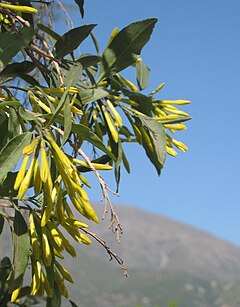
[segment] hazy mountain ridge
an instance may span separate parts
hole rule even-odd
[[[104,239],[114,247],[125,261],[127,266],[131,268],[144,268],[162,271],[166,270],[173,273],[180,272],[197,275],[198,277],[207,278],[240,279],[240,247],[215,237],[205,232],[156,214],[150,213],[134,208],[123,206],[117,206],[117,210],[123,226],[124,232],[120,245],[116,243],[114,235],[108,230],[108,222],[104,221],[99,225],[89,227],[102,235]],[[94,254],[98,255],[102,254],[102,250],[94,246]]]
[[[129,272],[129,277],[125,278],[119,266],[113,261],[109,263],[109,258],[106,252],[100,245],[95,243],[91,246],[79,245],[73,241],[78,253],[78,257],[74,259],[66,255],[65,264],[66,268],[72,273],[75,283],[68,287],[70,296],[79,306],[88,307],[96,306],[103,307],[129,307],[134,306],[163,307],[168,306],[169,302],[176,301],[179,307],[240,307],[240,247],[215,237],[205,232],[159,215],[150,213],[134,208],[117,205],[116,209],[124,229],[124,233],[120,244],[116,243],[115,236],[108,228],[109,224],[108,219],[97,225],[90,223],[89,229],[94,231],[107,241],[112,250],[117,252],[124,260]],[[6,237],[0,240],[0,256],[7,254],[11,245]],[[100,217],[102,213],[102,205],[95,205]],[[65,300],[62,306],[71,306]]]

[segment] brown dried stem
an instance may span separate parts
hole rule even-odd
[[[115,259],[121,267],[124,272],[124,276],[129,277],[128,272],[125,266],[123,261],[117,254],[112,251],[103,239],[98,236],[94,233],[90,231],[87,229],[83,228],[82,231],[86,233],[88,235],[92,237],[99,243],[102,245],[108,254],[110,258],[109,261],[112,261],[110,260]]]

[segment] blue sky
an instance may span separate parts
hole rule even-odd
[[[161,176],[158,177],[152,165],[148,162],[142,149],[136,145],[129,145],[126,149],[131,165],[131,172],[130,176],[123,172],[122,177],[119,198],[112,198],[113,201],[130,205],[162,214],[205,230],[222,238],[240,244],[240,140],[239,136],[240,92],[240,41],[239,37],[240,25],[240,2],[236,0],[227,1],[211,0],[154,0],[148,1],[144,0],[118,1],[106,0],[100,1],[86,0],[85,11],[85,23],[98,23],[95,33],[99,40],[102,51],[106,44],[112,29],[117,26],[119,29],[134,21],[156,16],[159,20],[150,42],[145,48],[142,54],[143,60],[151,69],[151,81],[148,89],[151,90],[163,81],[167,84],[157,97],[161,99],[191,99],[192,104],[184,108],[194,118],[188,124],[188,130],[178,134],[177,138],[185,142],[189,148],[188,153],[181,153],[175,158],[168,158]],[[79,15],[75,13],[74,26],[82,24]],[[104,174],[102,175],[113,189],[112,177]],[[100,194],[96,193],[94,199],[99,201]]]

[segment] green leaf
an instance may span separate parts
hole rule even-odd
[[[154,148],[154,152],[152,152],[148,145],[146,141],[144,143],[144,136],[143,139],[143,145],[149,158],[154,165],[157,170],[157,171],[159,175],[164,164],[166,157],[166,136],[165,131],[162,125],[158,122],[155,119],[143,116],[139,116],[138,118],[141,122],[142,128],[146,128],[147,131],[151,139],[153,148]]]
[[[179,115],[177,119],[169,120],[165,120],[161,121],[161,124],[173,124],[180,123],[193,119],[189,116],[185,116]]]
[[[80,137],[89,142],[104,152],[110,157],[114,160],[116,159],[114,155],[108,150],[96,134],[91,131],[87,126],[81,124],[77,124],[73,123],[72,130],[73,133],[75,133]]]
[[[6,144],[8,136],[8,118],[4,111],[0,109],[0,131],[2,131],[3,132],[1,137],[0,140],[0,151],[5,144]],[[1,107],[1,102],[0,105]]]
[[[91,32],[96,25],[92,24],[93,25],[86,25],[79,27],[73,29],[67,32],[59,39],[57,41],[55,45],[56,52],[55,53],[56,57],[61,58],[62,58],[68,54],[72,53],[74,50],[78,48],[80,44],[84,41]]]
[[[39,116],[40,115],[33,112],[29,111],[30,112],[24,111],[26,110],[22,107],[20,107],[19,110],[19,115],[26,121],[36,121],[38,118]]]
[[[97,65],[101,60],[101,56],[98,56],[85,54],[79,57],[77,61],[81,63],[84,69],[89,67],[92,66]]]
[[[26,132],[11,139],[5,146],[0,153],[0,183],[2,182],[5,177],[6,177],[8,172],[12,170],[13,168],[17,163],[21,157],[23,148],[29,144],[31,140],[32,133],[30,132]]]
[[[55,40],[54,44],[57,40],[61,39],[61,36],[50,28],[40,23],[38,23],[37,26],[40,30],[46,33]]]
[[[54,283],[54,286],[53,297],[47,297],[47,300],[46,307],[60,307],[61,305],[61,294],[58,287],[56,283]]]
[[[13,246],[14,250],[13,255],[13,272],[10,286],[10,290],[11,292],[20,287],[21,287],[23,280],[24,275],[28,262],[30,250],[30,241],[28,229],[26,222],[20,211],[16,210],[15,209],[15,214],[13,226]]]
[[[152,98],[148,96],[144,95],[140,93],[137,93],[126,90],[123,90],[123,93],[138,104],[138,106],[134,108],[140,112],[147,115],[151,117],[151,113],[153,108],[152,103]]]
[[[110,44],[105,50],[103,54],[100,68],[100,72],[97,83],[117,73],[131,65],[135,63],[140,54],[143,47],[148,41],[150,37],[154,27],[157,20],[156,18],[152,18],[141,21],[135,22],[129,25],[119,32],[114,38]]]
[[[81,101],[82,105],[93,102],[106,97],[109,93],[107,91],[100,88],[96,88],[98,89],[90,89],[82,90],[79,94]]]
[[[14,77],[18,77],[22,79],[26,82],[30,84],[31,85],[39,86],[40,85],[38,81],[33,77],[27,74],[23,73],[20,73],[18,74]]]
[[[115,163],[115,168],[114,170],[116,183],[117,185],[116,189],[116,193],[118,193],[120,181],[121,169],[121,164],[123,156],[123,152],[120,138],[117,144],[115,142],[111,142],[111,146],[116,146],[116,148],[117,149],[113,150],[117,159]],[[115,150],[116,150],[116,154],[115,151]]]
[[[0,265],[0,295],[1,301],[0,301],[2,306],[7,306],[10,296],[8,298],[6,294],[8,294],[8,284],[7,280],[8,278],[12,267],[10,259],[7,257],[5,257],[1,260]]]
[[[66,85],[73,74],[73,80],[71,84],[71,86],[75,86],[78,83],[82,76],[82,70],[83,68],[81,63],[79,62],[72,62],[67,60],[63,60],[62,63],[61,68],[63,81]]]
[[[75,2],[79,7],[79,8],[82,18],[84,18],[84,0],[74,0]]]
[[[33,29],[29,27],[30,28],[23,28],[20,33],[14,33],[12,34],[8,32],[4,33],[0,33],[0,69],[5,67],[18,52],[29,44],[34,34],[34,30]]]
[[[10,139],[18,135],[19,135],[20,131],[20,124],[17,112],[16,112],[15,108],[9,108],[8,115],[9,113],[8,127],[8,131],[9,137]]]
[[[22,62],[9,64],[1,71],[0,76],[17,76],[18,74],[25,73],[25,74],[30,72],[37,66],[32,62],[28,61],[24,61]]]
[[[145,64],[141,61],[136,64],[136,72],[137,82],[140,89],[141,90],[145,89],[148,85],[149,84],[149,80],[150,68]]]
[[[64,106],[64,135],[62,141],[62,147],[65,144],[68,139],[70,134],[71,134],[72,126],[72,120],[70,106],[70,102],[69,97],[67,97]]]
[[[18,191],[14,190],[14,185],[16,178],[18,172],[8,172],[7,176],[6,177],[2,183],[0,183],[0,198],[5,196],[9,197],[13,197],[17,195]]]

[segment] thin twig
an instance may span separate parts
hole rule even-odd
[[[104,240],[98,236],[94,233],[85,228],[83,228],[82,231],[83,231],[88,235],[92,237],[99,243],[104,247],[110,258],[109,261],[112,261],[110,260],[115,259],[121,267],[124,272],[124,276],[129,277],[128,272],[126,268],[123,264],[124,264],[123,260],[115,253],[111,250]]]

